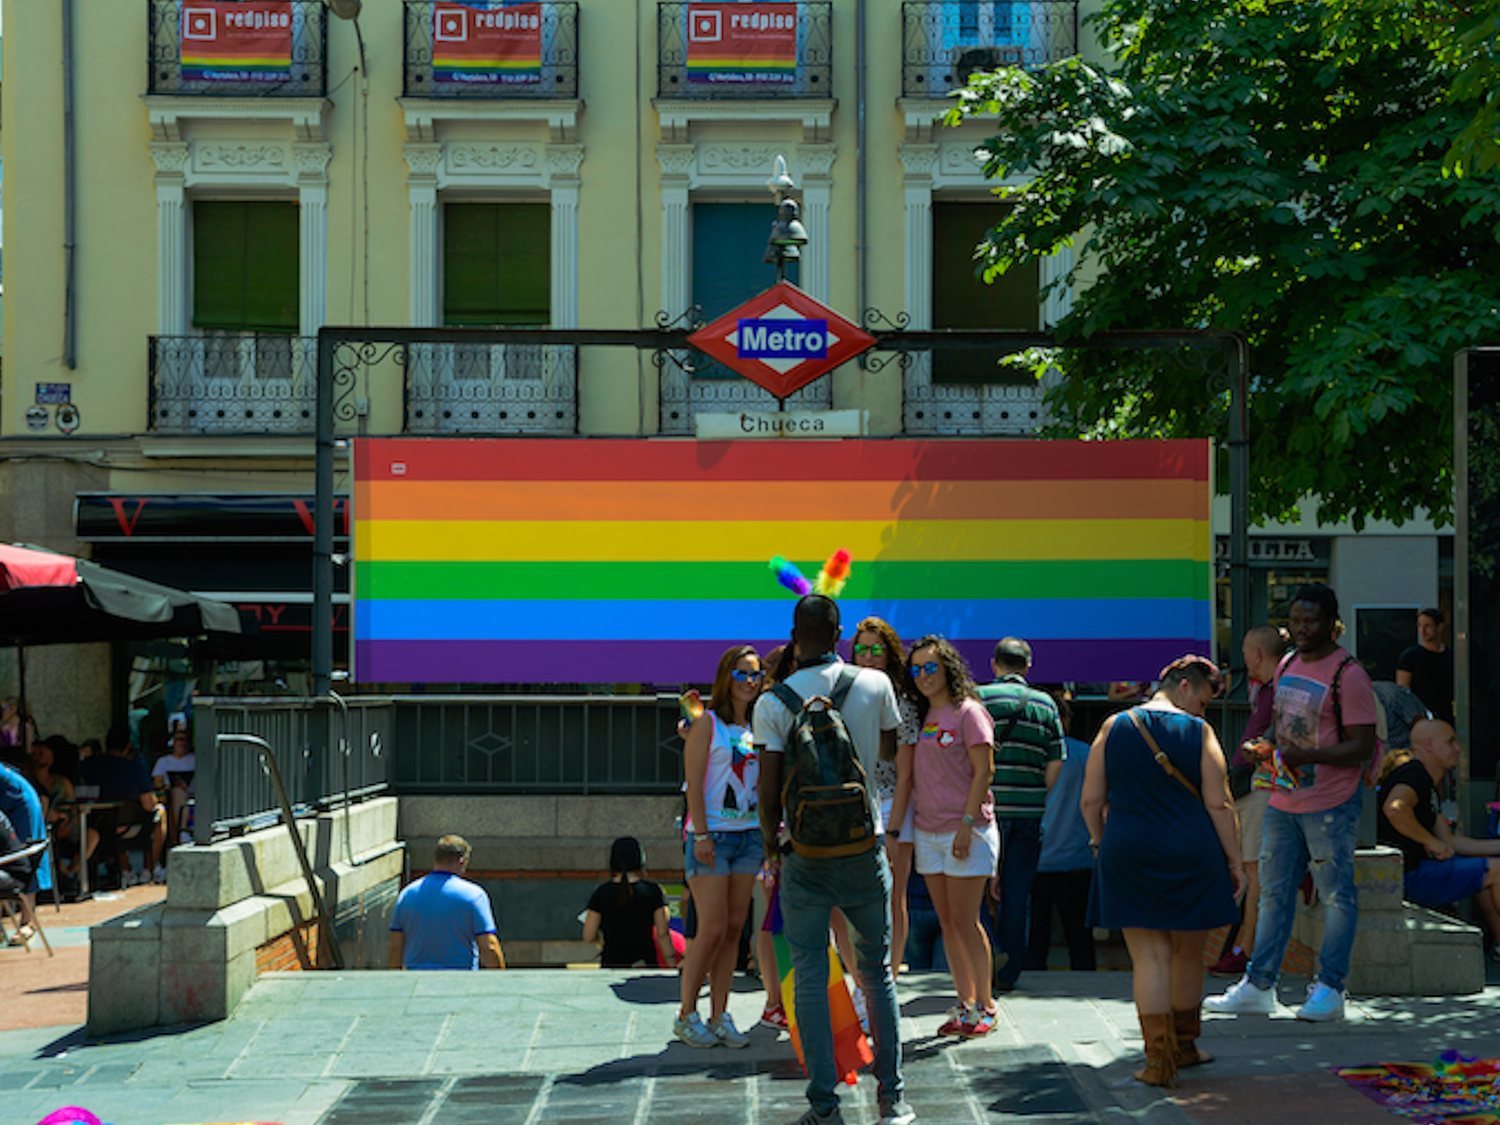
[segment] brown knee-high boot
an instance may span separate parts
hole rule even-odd
[[[1172,1014],[1174,1023],[1175,1039],[1175,1063],[1179,1069],[1203,1064],[1213,1061],[1213,1056],[1199,1048],[1195,1041],[1201,1033],[1201,1011],[1197,1007],[1187,1010],[1175,1009]]]
[[[1146,1065],[1133,1075],[1136,1079],[1148,1085],[1163,1087],[1176,1086],[1176,1040],[1173,1013],[1138,1014],[1145,1047]]]

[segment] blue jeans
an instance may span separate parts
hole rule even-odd
[[[1015,985],[1025,965],[1029,946],[1028,908],[1041,850],[1041,818],[1005,817],[996,819],[1001,835],[1001,852],[997,872],[1001,881],[997,924],[998,949],[1007,955],[1006,962],[996,975],[996,980],[1006,985]]]
[[[1246,973],[1256,988],[1273,988],[1292,933],[1299,886],[1309,867],[1325,913],[1324,937],[1318,960],[1317,981],[1341,991],[1347,978],[1358,919],[1357,894],[1354,879],[1354,859],[1362,807],[1362,791],[1358,791],[1342,805],[1327,810],[1308,813],[1288,813],[1273,807],[1266,809],[1259,862],[1261,886],[1254,952]]]
[[[904,1087],[900,1063],[899,1015],[890,964],[891,912],[890,905],[891,873],[882,847],[859,855],[828,859],[811,859],[791,854],[783,858],[780,894],[785,936],[791,949],[795,979],[796,1019],[809,1079],[806,1095],[813,1108],[823,1115],[839,1106],[833,1035],[827,994],[829,970],[829,930],[831,911],[835,906],[844,913],[852,928],[861,985],[867,1000],[875,1051],[874,1069],[881,1103],[891,1103],[902,1099]]]

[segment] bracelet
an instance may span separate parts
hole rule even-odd
[[[711,841],[712,837],[710,833],[693,833],[692,836],[694,843],[705,841]]]
[[[966,813],[961,817],[961,825],[972,827],[975,823],[975,819],[973,815]]]

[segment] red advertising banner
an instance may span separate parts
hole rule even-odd
[[[293,30],[293,14],[290,0],[189,0],[183,4],[180,37],[180,61],[183,79],[190,81],[281,82],[290,80]]]
[[[794,3],[723,3],[690,3],[687,7],[688,24],[686,66],[688,81],[733,84],[794,84],[797,79],[798,49],[798,5]]]
[[[538,3],[503,3],[484,0],[440,0],[433,9],[433,64],[434,82],[464,84],[512,84],[540,82],[541,75],[542,37],[542,5]]]

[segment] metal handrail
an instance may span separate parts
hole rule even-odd
[[[249,745],[256,750],[279,801],[283,820],[289,833],[318,915],[320,926],[320,935],[335,969],[344,969],[343,959],[333,935],[333,917],[318,886],[302,839],[297,827],[295,814],[274,756],[274,750],[267,741],[251,734],[218,734],[215,739],[216,747],[231,744]]]

